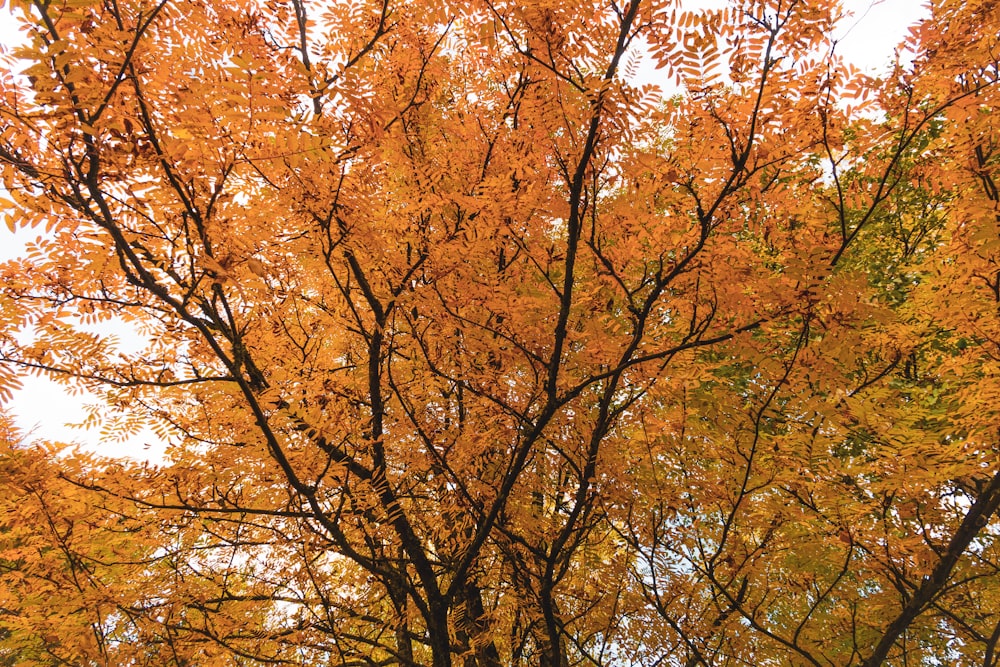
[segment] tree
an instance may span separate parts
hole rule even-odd
[[[0,111],[0,168],[9,201],[8,226],[43,231],[26,257],[3,265],[0,390],[8,394],[25,370],[102,393],[107,405],[92,416],[113,434],[150,424],[170,445],[164,462],[147,466],[28,446],[9,429],[2,456],[0,659],[10,664],[665,665],[1000,665],[1000,469],[998,463],[1000,304],[997,100],[1000,6],[992,0],[932,0],[930,18],[913,28],[890,75],[872,80],[842,63],[829,36],[841,9],[831,0],[738,0],[722,11],[683,11],[670,2],[507,2],[42,0],[10,3],[30,42],[8,55]],[[685,88],[669,101],[628,75],[642,53]],[[141,353],[125,354],[87,327],[116,317],[147,341]]]

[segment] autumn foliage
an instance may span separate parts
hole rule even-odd
[[[8,398],[25,372],[40,373],[107,399],[91,419],[123,437],[147,425],[169,446],[162,462],[113,461],[26,439],[5,421],[0,448],[0,665],[547,665],[956,665],[1000,665],[1000,134],[995,119],[1000,71],[1000,4],[994,0],[935,0],[879,80],[846,66],[830,36],[842,12],[835,0],[733,0],[725,10],[683,10],[672,0],[416,0],[40,0],[7,3],[26,30],[27,45],[9,50],[0,79],[0,165],[8,227],[40,234],[25,256],[0,267],[0,394]],[[143,349],[127,353],[92,326],[112,320],[136,332]]]

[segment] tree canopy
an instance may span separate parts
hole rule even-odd
[[[1000,133],[994,119],[1000,73],[1000,4],[995,0],[930,0],[929,18],[912,28],[885,77],[871,78],[843,62],[830,34],[843,12],[835,0],[734,0],[721,10],[685,10],[672,0],[189,0],[10,0],[8,9],[26,25],[26,44],[6,53],[0,80],[0,168],[8,227],[40,232],[26,255],[0,266],[0,394],[8,398],[25,372],[41,373],[106,401],[90,418],[112,435],[150,426],[169,446],[162,462],[112,461],[52,443],[29,443],[5,419],[0,440],[0,665],[387,665],[447,667],[626,665],[998,666],[1000,656]],[[125,321],[145,343],[133,354],[92,328],[105,320]],[[634,74],[643,58],[683,91],[669,98]]]

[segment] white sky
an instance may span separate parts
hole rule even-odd
[[[24,378],[24,387],[15,394],[13,401],[3,407],[13,414],[19,427],[32,439],[72,442],[96,449],[101,453],[112,456],[127,456],[139,459],[158,458],[162,447],[148,431],[123,443],[100,442],[99,434],[67,426],[83,419],[85,397],[71,396],[59,385],[43,377],[31,376]],[[838,44],[838,52],[845,58],[869,73],[876,74],[887,69],[892,59],[896,45],[903,39],[908,27],[927,15],[928,9],[920,0],[844,0],[843,4],[853,15],[842,22],[835,34]],[[36,236],[31,230],[22,230],[14,236],[0,223],[0,262],[24,253],[25,244]],[[20,41],[8,9],[0,9],[0,48],[6,49]],[[685,0],[684,7],[705,6],[725,6],[724,0]],[[128,344],[128,330],[118,330],[124,344]],[[107,333],[115,333],[114,328],[107,328]]]

